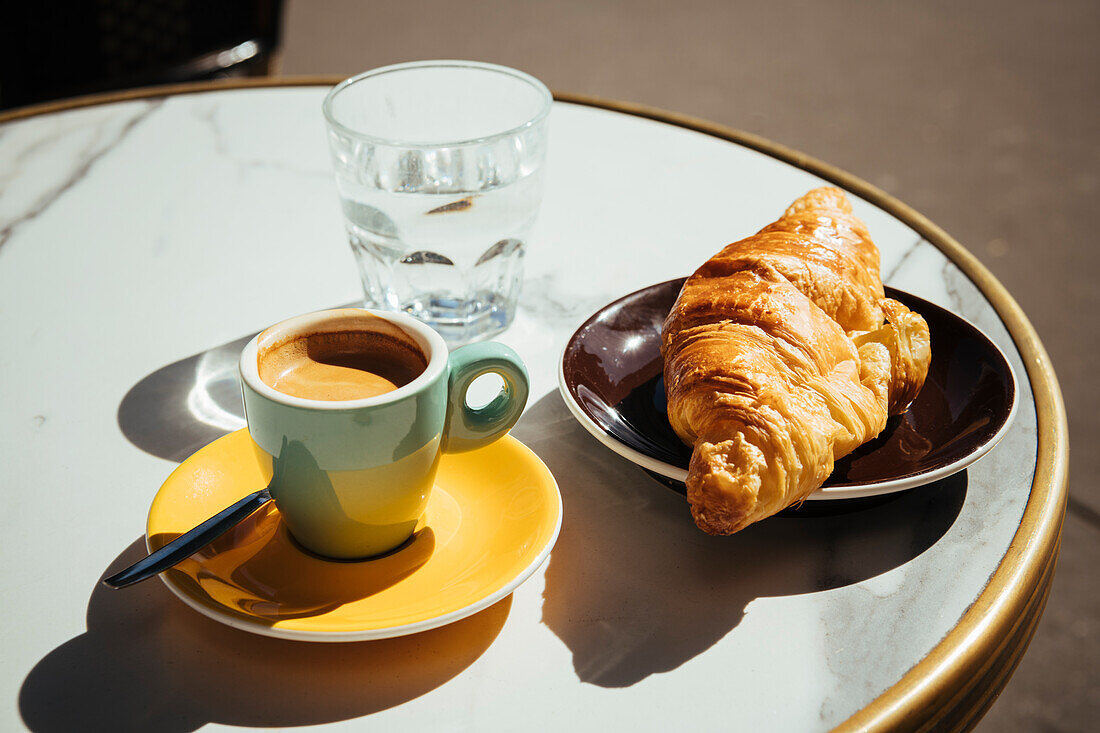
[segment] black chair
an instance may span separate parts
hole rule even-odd
[[[0,110],[77,95],[153,85],[236,76],[269,75],[280,40],[282,0],[36,0],[9,4],[0,14]]]

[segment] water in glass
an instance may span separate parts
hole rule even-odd
[[[513,318],[523,273],[524,246],[539,208],[542,185],[542,169],[511,177],[502,177],[498,168],[490,166],[481,186],[462,191],[436,182],[409,185],[408,181],[392,190],[340,181],[342,205],[351,246],[356,256],[368,307],[405,311],[437,328],[449,341],[462,342],[503,329]]]

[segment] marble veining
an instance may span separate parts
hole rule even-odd
[[[293,164],[275,157],[251,157],[238,153],[233,147],[231,140],[220,117],[222,108],[216,99],[212,99],[189,107],[189,112],[209,130],[213,140],[213,149],[216,155],[233,162],[238,168],[238,172],[242,179],[249,173],[261,174],[266,170],[297,177],[321,177],[328,183],[331,178],[331,172],[327,166],[307,167]]]
[[[107,669],[168,647],[180,654],[180,666],[134,679],[152,710],[190,699],[196,727],[345,723],[346,727],[435,728],[441,719],[462,729],[511,730],[541,719],[561,728],[662,728],[824,729],[838,724],[895,682],[936,644],[971,604],[1000,560],[1019,523],[1035,468],[1036,418],[1026,373],[1009,335],[984,296],[939,250],[883,211],[853,197],[883,255],[884,281],[957,311],[984,331],[1006,352],[1020,383],[1020,409],[1003,443],[964,473],[872,509],[832,517],[770,520],[730,538],[710,538],[695,530],[684,501],[590,437],[570,416],[556,389],[557,362],[566,339],[597,307],[647,285],[687,274],[721,247],[762,227],[820,179],[760,153],[654,121],[559,102],[552,113],[546,196],[527,256],[525,288],[516,322],[501,338],[528,362],[532,400],[514,432],[548,464],[563,492],[565,515],[561,538],[545,568],[514,594],[496,640],[457,666],[451,676],[415,684],[385,705],[361,707],[352,695],[338,705],[292,664],[282,671],[307,693],[265,712],[247,660],[264,659],[263,642],[230,630],[214,630],[155,588],[129,602],[90,593],[107,567],[131,550],[154,490],[186,451],[239,423],[230,345],[288,315],[359,300],[358,278],[343,233],[320,112],[324,88],[294,88],[196,94],[51,114],[0,126],[0,330],[10,347],[0,359],[0,473],[12,505],[0,517],[0,551],[6,559],[0,693],[23,706],[1,712],[0,727],[12,728],[83,677],[51,677],[57,660],[113,629],[110,613],[133,620],[125,660],[105,643]],[[213,706],[197,681],[209,659],[241,672]],[[343,663],[351,690],[390,684]],[[70,714],[120,728],[107,710],[77,705]],[[45,588],[35,572],[44,562],[63,567]],[[58,531],[83,551],[75,558],[57,543]],[[466,654],[455,640],[432,654]],[[430,648],[439,635],[408,641]]]
[[[912,244],[905,248],[899,253],[890,252],[894,258],[894,262],[889,265],[889,269],[883,269],[881,280],[888,285],[894,278],[897,273],[904,267],[913,253],[922,243],[927,244],[923,239],[918,237]]]
[[[123,117],[121,127],[117,126],[118,119],[112,117],[104,120],[105,124],[94,127],[92,138],[85,147],[77,151],[75,159],[71,160],[62,178],[53,182],[40,192],[37,200],[17,214],[9,214],[0,219],[0,251],[17,228],[45,212],[54,202],[82,180],[99,160],[107,155],[129,135],[132,130],[160,107],[161,99],[137,104],[137,113],[127,118]],[[4,168],[16,174],[10,177],[6,174],[2,176],[3,187],[0,192],[7,192],[23,184],[18,174],[26,167],[33,166],[33,157],[44,155],[49,155],[52,147],[64,133],[60,131],[49,131],[31,143],[18,148],[10,161],[6,150],[2,160]],[[33,124],[30,120],[9,125],[9,129],[17,126],[29,130]],[[11,140],[0,139],[0,145]]]

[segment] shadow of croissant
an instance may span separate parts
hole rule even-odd
[[[212,722],[238,726],[269,727],[299,726],[351,719],[396,706],[437,688],[473,663],[495,641],[510,611],[511,595],[484,611],[444,627],[406,637],[354,643],[310,643],[257,636],[221,625],[184,606],[161,582],[152,580],[118,592],[97,584],[88,602],[87,631],[47,654],[26,677],[19,694],[19,708],[24,722],[32,731],[192,731]],[[144,540],[138,539],[105,570],[103,578],[144,556]]]
[[[808,516],[774,517],[729,537],[708,537],[694,526],[684,499],[651,479],[639,468],[597,443],[572,417],[556,390],[531,406],[513,433],[540,455],[555,476],[564,499],[563,528],[547,567],[542,621],[571,649],[575,671],[581,681],[605,687],[624,687],[678,667],[718,642],[738,626],[753,599],[820,592],[863,581],[905,564],[933,545],[951,527],[965,500],[967,481],[964,473],[880,501],[839,506],[831,513],[817,509]]]

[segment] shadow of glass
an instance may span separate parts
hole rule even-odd
[[[224,435],[245,426],[244,414],[237,367],[240,352],[253,336],[249,335],[165,366],[149,374],[130,389],[119,405],[117,419],[121,431],[131,443],[146,452],[178,463],[203,446]]]
[[[413,574],[430,559],[435,548],[435,535],[430,527],[424,527],[398,550],[365,562],[338,562],[320,559],[302,550],[292,538],[275,507],[269,503],[168,572],[176,584],[224,612],[239,608],[241,617],[253,622],[272,624],[284,619],[309,617],[328,613],[348,603],[364,599],[392,586]],[[151,537],[151,547],[156,549],[175,539],[177,534],[158,534]]]
[[[128,440],[143,451],[165,459],[180,462],[200,448],[228,433],[246,427],[238,373],[239,354],[255,334],[243,337],[169,364],[151,373],[134,385],[123,398],[117,412],[117,423]],[[362,307],[361,301],[336,305],[331,308]]]
[[[86,632],[50,652],[27,676],[19,693],[19,707],[24,723],[33,731],[108,730],[115,731],[193,731],[211,722],[240,726],[279,727],[309,725],[361,717],[412,700],[449,681],[482,655],[499,633],[510,611],[511,595],[485,610],[448,626],[407,637],[366,642],[333,644],[281,640],[253,635],[218,624],[185,607],[157,580],[120,591],[110,590],[98,583],[89,600]],[[111,564],[103,578],[144,556],[144,540],[137,540]]]
[[[562,494],[565,513],[562,530],[546,571],[542,621],[572,650],[575,671],[582,681],[605,687],[631,686],[652,674],[673,670],[719,641],[740,623],[747,605],[756,598],[812,593],[863,581],[902,565],[924,552],[946,533],[961,510],[968,486],[965,473],[873,503],[856,504],[850,510],[771,518],[730,537],[708,537],[694,526],[684,500],[653,481],[641,470],[597,443],[572,417],[556,390],[532,406],[512,432],[538,454],[553,472]]]

